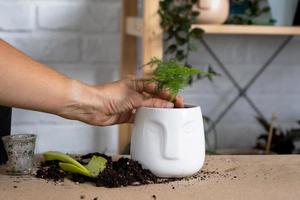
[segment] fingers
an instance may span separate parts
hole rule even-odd
[[[147,79],[130,79],[132,80],[128,80],[127,84],[128,82],[129,87],[138,92],[144,94],[145,92],[153,96],[166,100],[170,100],[172,97],[171,93],[165,90],[161,91],[162,90],[158,90],[158,87],[156,83],[151,81]]]
[[[165,108],[173,108],[174,106],[174,104],[165,100],[160,99],[156,98],[149,98],[151,99],[144,100],[142,104],[142,106],[147,107]]]
[[[178,108],[183,108],[184,106],[184,101],[182,96],[176,96],[176,97],[175,101],[174,106]]]
[[[152,97],[156,100],[160,100],[160,102],[154,101],[156,102],[151,102],[160,106],[154,106],[157,107],[165,107],[163,103],[167,101],[171,101],[172,97],[171,93],[165,90],[163,91],[159,91],[157,87],[157,84],[147,79],[127,79],[126,83],[129,87],[130,88],[138,92],[143,95],[143,96],[148,98]],[[173,105],[169,103],[169,106],[174,107],[172,106],[180,108],[184,107],[184,102],[182,97],[180,96],[176,96],[175,100]],[[148,104],[150,100],[146,102],[148,106]]]
[[[130,88],[140,93],[142,92],[153,93],[156,89],[156,85],[155,83],[148,81],[150,80],[138,79],[128,79],[127,78],[126,83],[129,87]]]

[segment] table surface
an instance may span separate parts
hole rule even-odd
[[[207,156],[203,170],[208,171],[218,171],[219,174],[212,175],[204,180],[199,179],[187,180],[183,180],[175,182],[162,184],[155,184],[143,186],[132,186],[121,188],[111,188],[96,187],[90,183],[76,184],[67,180],[60,184],[56,184],[32,177],[23,177],[0,174],[0,199],[26,200],[41,199],[45,200],[49,199],[58,200],[80,199],[91,200],[95,199],[100,200],[112,200],[116,199],[125,200],[131,200],[135,199],[144,200],[159,199],[166,200],[183,199],[187,200],[212,199],[229,199],[233,200],[250,199],[261,199],[265,200],[270,199],[285,199],[287,200],[300,199],[300,156],[294,155],[270,155],[266,156],[260,155],[254,155],[250,156]]]

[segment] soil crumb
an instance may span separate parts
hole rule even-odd
[[[36,173],[36,177],[44,179],[48,181],[52,181],[56,183],[59,182],[63,182],[65,177],[66,177],[66,173],[60,169],[59,165],[59,161],[43,161],[45,162],[41,162],[40,166],[39,166],[37,171]]]
[[[131,159],[127,158],[121,158],[114,162],[111,157],[104,154],[98,153],[91,153],[82,156],[77,159],[81,164],[87,164],[90,159],[95,155],[97,156],[101,156],[107,159],[107,164],[105,170],[99,174],[99,176],[95,178],[86,177],[78,174],[74,174],[66,173],[60,169],[59,165],[59,161],[47,161],[41,162],[36,173],[36,177],[57,183],[58,182],[63,182],[66,177],[77,184],[88,182],[92,182],[98,187],[106,187],[110,188],[119,187],[144,185],[149,184],[164,183],[168,183],[181,180],[198,180],[203,181],[209,179],[209,178],[218,176],[219,177],[230,178],[228,174],[223,174],[217,171],[204,171],[202,170],[190,177],[184,178],[159,178],[152,174],[150,170],[144,169],[140,163]],[[156,195],[152,195],[152,199],[156,199]],[[175,189],[174,185],[171,189]],[[97,197],[93,199],[98,199]]]

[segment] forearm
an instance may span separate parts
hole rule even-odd
[[[73,103],[74,95],[76,96],[76,88],[74,88],[78,83],[65,76],[60,74],[53,70],[35,61],[14,48],[2,40],[0,40],[0,105],[9,106],[47,112],[57,114],[66,106]]]
[[[157,91],[156,86],[142,80],[123,80],[108,84],[91,86],[71,79],[32,59],[14,48],[0,39],[0,105],[15,107],[51,113],[61,116],[65,118],[77,120],[91,124],[100,126],[132,122],[134,117],[134,110],[141,106],[156,107],[173,107],[174,105],[166,100],[170,99],[167,94],[161,96],[157,95]],[[156,93],[157,97],[150,97]]]

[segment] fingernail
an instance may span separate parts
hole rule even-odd
[[[170,102],[169,101],[166,105],[167,108],[173,108],[174,106],[174,104]]]

